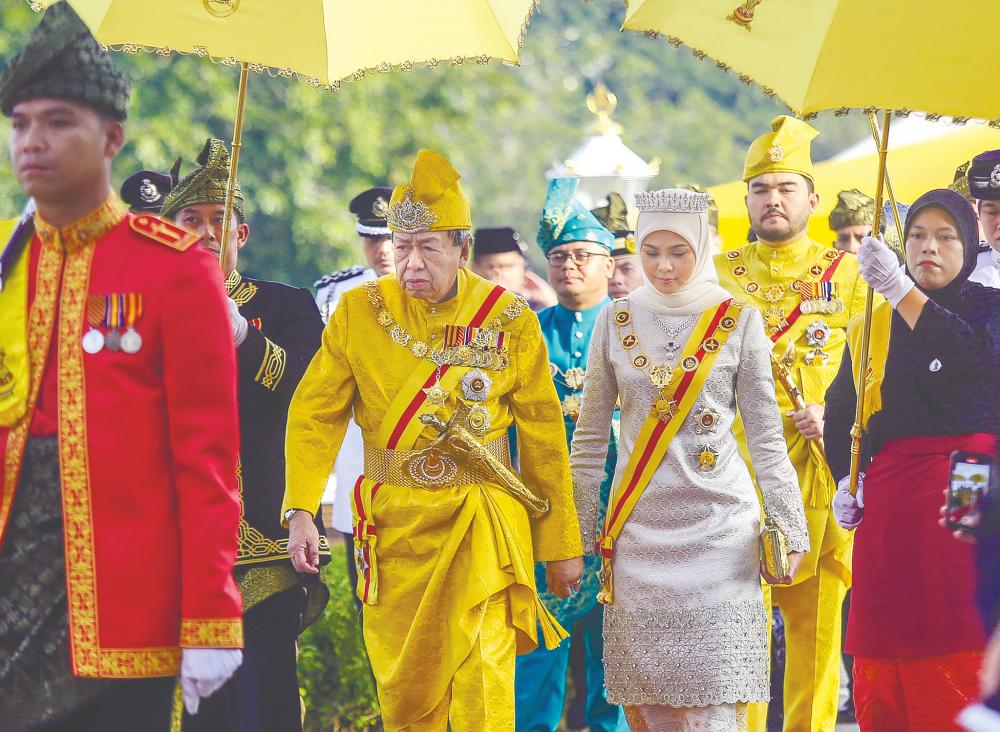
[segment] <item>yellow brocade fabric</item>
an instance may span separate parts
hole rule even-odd
[[[27,320],[27,311],[29,250],[26,246],[9,272],[3,272],[3,287],[0,291],[0,427],[11,427],[24,415],[27,408],[29,392],[29,372]],[[4,247],[17,227],[19,219],[0,221],[0,251]]]
[[[375,531],[373,572],[377,580],[377,602],[365,605],[365,640],[378,686],[385,729],[401,729],[431,715],[448,694],[462,694],[453,684],[457,672],[481,640],[484,603],[501,593],[509,604],[508,624],[516,630],[516,653],[527,653],[537,647],[536,630],[540,609],[534,587],[533,562],[572,558],[582,553],[560,407],[549,373],[547,353],[536,316],[526,309],[502,326],[510,345],[510,364],[502,370],[484,370],[492,383],[481,406],[488,412],[490,426],[479,439],[486,443],[500,438],[513,423],[517,428],[520,475],[528,490],[551,501],[551,509],[543,518],[530,520],[524,507],[506,492],[488,483],[427,489],[384,484],[360,508]],[[284,506],[316,511],[352,412],[366,442],[385,448],[383,420],[399,391],[426,362],[389,337],[363,287],[344,294],[324,333],[322,345],[299,385],[290,406],[286,444],[287,478]],[[445,326],[455,324],[471,300],[480,303],[492,290],[494,285],[461,269],[457,297],[438,305],[406,296],[392,274],[377,281],[387,309],[404,331],[434,348],[443,341]],[[438,416],[450,417],[463,391],[461,383],[453,385]],[[426,428],[407,449],[428,447],[437,434]],[[501,309],[515,297],[505,292],[497,305]],[[354,505],[355,525],[359,525],[359,506]]]
[[[851,318],[864,311],[866,287],[854,256],[846,255],[839,264],[832,279],[837,288],[837,295],[844,303],[844,310],[833,314],[803,314],[773,348],[778,357],[785,355],[790,337],[795,347],[794,360],[789,369],[807,404],[824,404],[826,390],[838,372],[846,340],[845,330]],[[788,316],[802,300],[792,283],[800,279],[810,281],[818,278],[809,274],[809,268],[818,265],[825,270],[830,262],[824,256],[831,249],[806,237],[779,248],[772,248],[760,242],[744,246],[740,251],[748,274],[740,278],[733,274],[734,262],[724,254],[716,256],[715,262],[721,285],[736,297],[764,312],[776,305]],[[850,571],[850,533],[842,529],[832,520],[830,508],[836,485],[821,451],[800,434],[787,414],[795,408],[790,398],[780,385],[776,385],[776,399],[783,418],[783,429],[790,459],[796,471],[803,496],[812,550],[805,557],[796,577],[796,584],[814,575],[820,556],[836,550],[846,579]],[[830,336],[822,351],[828,356],[825,364],[816,359],[810,364],[804,359],[814,348],[809,342],[806,327],[819,321],[829,326]],[[763,297],[772,285],[783,285],[785,294],[773,305]],[[734,431],[746,458],[745,436],[741,423],[736,421]],[[744,286],[751,280],[760,285],[756,293],[748,293]]]

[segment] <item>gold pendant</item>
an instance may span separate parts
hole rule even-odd
[[[765,287],[763,293],[764,299],[773,304],[780,302],[785,298],[785,289],[784,285],[776,283]]]
[[[574,391],[578,391],[583,387],[586,373],[584,369],[579,367],[575,367],[568,369],[565,373],[565,380],[568,387]]]
[[[776,308],[770,308],[764,312],[767,329],[773,333],[777,332],[785,328],[789,325],[783,310]]]
[[[467,424],[470,430],[479,437],[483,435],[491,428],[491,421],[488,410],[478,404],[474,404],[469,410],[467,414]]]
[[[423,390],[426,396],[426,400],[431,404],[437,406],[443,406],[446,402],[447,394],[440,385],[439,383],[435,383],[434,385]]]
[[[665,364],[657,364],[650,369],[649,377],[651,382],[655,387],[661,391],[669,385],[672,379],[672,370]]]
[[[708,445],[704,445],[699,448],[699,452],[695,455],[698,461],[698,469],[701,471],[710,471],[715,467],[719,454],[717,450]]]
[[[582,403],[580,398],[575,394],[568,394],[562,401],[562,410],[564,415],[575,421],[576,421],[579,415]]]

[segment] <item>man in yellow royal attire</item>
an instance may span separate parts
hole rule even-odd
[[[772,603],[780,607],[785,624],[786,654],[784,701],[784,730],[791,732],[829,732],[836,727],[841,643],[841,608],[850,583],[851,535],[837,525],[830,510],[836,486],[821,450],[825,391],[837,373],[846,339],[846,326],[851,317],[863,312],[866,290],[854,257],[808,239],[807,222],[820,200],[814,189],[810,144],[818,132],[805,122],[783,115],[772,122],[772,131],[754,140],[747,154],[744,177],[748,185],[746,204],[757,242],[715,257],[721,285],[762,311],[768,335],[774,344],[776,395],[782,413],[786,443],[801,486],[812,550],[806,555],[792,585],[771,588]],[[765,730],[766,705],[753,705],[750,728],[756,732]]]
[[[456,171],[440,154],[425,150],[418,154],[410,183],[394,189],[386,221],[393,232],[395,271],[344,294],[324,331],[322,347],[310,365],[291,402],[286,443],[287,483],[283,512],[290,529],[289,552],[298,571],[316,571],[318,534],[312,521],[352,412],[363,434],[365,471],[352,491],[355,554],[359,576],[357,592],[364,605],[364,637],[376,679],[385,730],[514,730],[514,656],[535,649],[539,625],[550,648],[566,635],[536,597],[532,562],[548,562],[548,590],[565,597],[578,588],[583,566],[561,410],[549,373],[547,353],[537,318],[522,299],[466,270],[472,242],[470,210]],[[520,475],[511,470],[507,430],[513,424],[517,431]]]

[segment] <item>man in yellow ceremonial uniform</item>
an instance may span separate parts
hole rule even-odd
[[[471,246],[469,204],[459,185],[459,175],[442,156],[427,150],[419,152],[410,183],[395,188],[386,218],[393,233],[395,271],[344,294],[327,325],[321,346],[291,401],[286,444],[287,484],[283,512],[290,529],[289,552],[298,571],[315,571],[318,539],[310,515],[316,510],[352,413],[363,434],[365,471],[352,492],[359,597],[364,603],[364,637],[376,679],[385,730],[514,730],[514,655],[535,649],[539,624],[550,648],[566,635],[536,597],[533,562],[548,562],[548,590],[565,597],[578,587],[583,566],[561,410],[549,373],[547,353],[537,319],[523,299],[465,269]],[[520,477],[511,470],[508,427],[517,426]]]
[[[838,526],[830,510],[836,486],[821,450],[825,391],[837,373],[846,340],[846,325],[853,316],[863,312],[866,292],[855,258],[807,238],[807,222],[820,201],[814,190],[810,142],[819,133],[807,123],[782,115],[772,122],[772,132],[755,139],[748,152],[744,174],[748,187],[746,203],[757,242],[715,257],[721,285],[762,311],[768,335],[774,344],[776,395],[782,413],[786,443],[801,486],[812,550],[806,555],[792,585],[771,588],[770,596],[783,614],[786,637],[784,730],[798,732],[830,732],[836,727],[841,641],[841,613],[845,594],[850,585],[852,535]],[[750,729],[761,732],[765,729],[766,705],[753,705]],[[799,396],[790,395],[789,385]]]

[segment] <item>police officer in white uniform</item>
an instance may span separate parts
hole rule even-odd
[[[969,191],[972,197],[976,199],[977,212],[980,220],[980,227],[986,239],[981,248],[975,269],[969,280],[991,287],[1000,288],[1000,150],[992,150],[977,155],[972,161],[968,170]]]

